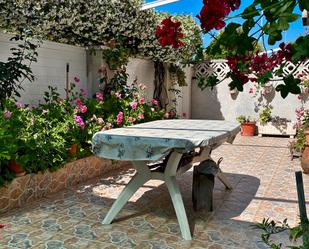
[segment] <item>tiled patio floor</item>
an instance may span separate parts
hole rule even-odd
[[[134,196],[117,217],[118,219],[111,225],[104,225],[100,223],[113,202],[132,175],[134,170],[127,168],[117,172],[112,172],[88,183],[71,190],[62,192],[1,216],[0,223],[5,224],[4,228],[0,230],[0,248],[53,248],[57,249],[72,248],[169,248],[206,248],[217,249],[221,248],[236,249],[246,248],[250,249],[259,248],[265,248],[260,241],[259,232],[252,229],[251,225],[265,217],[281,221],[287,217],[290,224],[295,225],[298,221],[298,211],[294,172],[300,169],[300,163],[297,159],[291,162],[287,146],[289,139],[268,137],[259,138],[242,137],[238,136],[233,145],[225,144],[213,152],[213,157],[217,159],[223,155],[222,167],[235,188],[231,191],[226,191],[220,182],[216,182],[215,191],[215,213],[193,212],[191,201],[191,191],[192,171],[186,172],[179,180],[191,228],[194,235],[194,241],[185,241],[181,238],[177,221],[170,198],[165,185],[158,181],[150,181]],[[307,205],[309,212],[309,176],[304,176]],[[288,241],[286,233],[281,236],[281,241]]]

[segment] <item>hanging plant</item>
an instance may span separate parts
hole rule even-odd
[[[103,49],[102,52],[102,59],[106,62],[108,66],[111,70],[115,70],[128,63],[129,58],[130,54],[129,49],[126,48],[118,44],[114,46],[114,48]]]
[[[169,68],[169,71],[171,75],[171,78],[172,84],[177,84],[182,87],[183,86],[187,86],[186,79],[186,75],[184,71],[180,66],[173,64],[171,64]]]

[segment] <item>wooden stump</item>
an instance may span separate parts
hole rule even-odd
[[[205,160],[198,165],[194,167],[193,176],[192,197],[193,207],[195,211],[202,209],[209,211],[213,211],[213,192],[215,180],[216,175],[219,173],[219,167],[217,163],[212,160]]]

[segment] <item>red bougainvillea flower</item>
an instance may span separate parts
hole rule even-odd
[[[169,18],[165,18],[161,23],[161,24],[157,26],[156,32],[156,36],[161,46],[165,47],[166,46],[171,46],[174,48],[179,48],[183,46],[184,46],[184,44],[180,39],[184,38],[184,34],[182,33],[181,22],[173,22],[170,16]]]
[[[280,50],[277,52],[278,60],[278,64],[280,64],[284,59],[288,61],[291,61],[292,55],[292,45],[290,43],[286,45],[285,43],[281,43],[279,46]]]
[[[203,0],[204,5],[200,12],[200,14],[196,16],[200,20],[202,29],[206,32],[208,32],[214,28],[218,30],[222,29],[225,25],[224,19],[230,12],[235,10],[239,8],[240,4],[240,0]]]

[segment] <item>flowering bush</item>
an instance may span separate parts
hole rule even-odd
[[[83,0],[61,1],[56,0],[42,1],[30,1],[0,0],[0,29],[11,32],[15,32],[26,27],[32,30],[35,35],[39,35],[44,39],[65,43],[84,46],[92,46],[109,45],[111,40],[116,40],[124,47],[128,48],[136,54],[148,57],[165,62],[186,60],[190,61],[194,55],[198,46],[202,44],[198,26],[190,15],[180,15],[172,18],[178,22],[181,18],[183,33],[187,38],[181,41],[185,44],[178,52],[172,48],[160,46],[155,34],[157,26],[168,14],[163,15],[151,10],[140,11],[140,6],[145,1],[139,0],[132,0],[128,1],[116,0],[111,1],[105,0],[97,0],[91,1]]]
[[[239,8],[240,4],[240,0],[204,0],[200,14],[196,17],[200,20],[203,32],[208,33],[214,38],[214,34],[210,32],[214,29],[220,30],[225,27],[219,38],[214,39],[210,47],[205,51],[210,51],[214,54],[221,54],[222,51],[226,51],[226,56],[230,70],[227,76],[231,81],[229,85],[231,90],[236,89],[243,92],[244,85],[250,81],[254,81],[262,87],[276,76],[276,80],[281,80],[284,82],[277,85],[275,89],[285,98],[290,94],[301,94],[300,80],[294,77],[293,72],[285,75],[283,69],[286,65],[290,61],[296,64],[296,69],[300,66],[300,62],[309,58],[309,35],[299,37],[293,44],[287,44],[281,43],[278,51],[269,55],[260,51],[255,51],[261,38],[266,51],[265,42],[266,34],[269,45],[273,45],[277,42],[282,40],[282,33],[288,29],[290,23],[296,21],[300,16],[294,12],[297,5],[302,12],[305,9],[309,9],[309,2],[306,0],[293,1],[295,0],[269,1],[253,1],[241,14],[236,16],[243,19],[242,24],[231,22],[226,26],[225,20],[231,12]],[[200,79],[198,85],[203,89],[208,86],[212,88],[224,80],[219,80],[216,76],[212,75],[205,79]],[[203,59],[204,55],[202,48],[197,54],[197,59]],[[260,26],[259,21],[264,18],[266,22]]]
[[[59,94],[56,88],[52,87],[44,94],[44,103],[32,108],[28,107],[21,103],[10,100],[7,100],[4,105],[4,109],[0,111],[0,186],[14,177],[14,174],[8,170],[9,161],[14,159],[28,173],[33,173],[46,170],[55,170],[61,166],[67,161],[77,158],[84,157],[91,154],[91,143],[93,134],[98,131],[121,127],[159,119],[176,117],[171,113],[167,113],[159,108],[158,101],[152,99],[151,103],[146,103],[144,96],[145,85],[135,83],[131,86],[126,85],[127,75],[124,70],[119,70],[110,81],[106,81],[102,80],[101,90],[94,94],[94,98],[87,99],[85,89],[78,89],[79,80],[77,77],[74,83],[71,83],[68,93],[69,99],[61,99]],[[78,144],[78,150],[76,155],[70,155],[69,150],[72,144]]]

